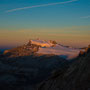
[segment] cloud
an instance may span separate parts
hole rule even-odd
[[[27,7],[18,8],[5,11],[8,12],[6,13],[17,11],[28,9],[32,8],[43,7],[55,5],[65,4],[77,1],[79,0],[71,0],[69,1],[62,2],[52,3],[44,4],[31,6]]]
[[[90,18],[90,16],[83,16],[85,17],[80,17],[85,19]]]

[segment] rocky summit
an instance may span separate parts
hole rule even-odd
[[[37,52],[38,52],[40,47],[44,48],[45,47],[52,47],[57,43],[55,41],[51,41],[39,40],[30,40],[27,44],[20,46],[18,46],[18,47],[7,50],[5,50],[3,54],[5,55],[3,56],[9,57],[13,57],[26,56],[35,55],[36,53]],[[39,55],[42,53],[38,54]]]

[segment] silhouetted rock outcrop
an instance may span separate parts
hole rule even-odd
[[[88,55],[86,54],[90,52],[90,46],[89,44],[87,48],[85,48],[85,51],[80,51],[79,56],[83,56]]]
[[[1,50],[0,52],[0,58],[1,56]]]
[[[4,57],[2,52],[0,50],[0,59]]]

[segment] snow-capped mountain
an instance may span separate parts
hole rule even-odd
[[[34,54],[37,55],[35,54],[42,55],[56,55],[62,58],[67,59],[72,59],[78,56],[81,50],[82,52],[82,49],[76,49],[71,47],[67,47],[60,44],[57,44],[56,41],[53,41],[49,40],[51,41],[41,40],[30,40],[28,43],[28,44],[9,50],[7,50],[3,53],[9,55],[11,56],[9,57],[11,57],[26,56]]]
[[[38,40],[31,40],[31,42],[30,40],[31,44],[35,44],[41,46],[38,51],[37,53],[42,54],[52,54],[57,55],[66,59],[72,59],[78,56],[80,51],[80,49],[76,49],[69,47],[71,48],[67,47],[66,47],[56,43],[52,43],[56,41],[52,41]]]

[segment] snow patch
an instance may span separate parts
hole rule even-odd
[[[57,55],[66,59],[72,59],[78,56],[80,51],[80,49],[69,48],[56,44],[56,46],[54,47],[50,47],[42,48],[42,47],[38,49],[40,50],[36,53],[47,54],[52,54]]]
[[[53,45],[50,41],[40,40],[31,40],[31,44],[41,45],[39,46],[44,47],[50,47],[54,45],[54,43]]]

